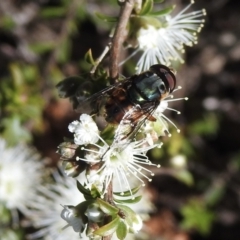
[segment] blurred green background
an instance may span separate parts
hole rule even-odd
[[[240,240],[240,69],[240,23],[239,18],[240,2],[231,0],[197,0],[191,10],[205,8],[207,13],[205,26],[199,36],[198,44],[191,48],[186,49],[185,57],[186,63],[177,69],[177,81],[183,88],[175,93],[176,97],[189,97],[189,101],[179,101],[170,105],[183,113],[182,114],[166,113],[181,130],[179,134],[173,127],[171,131],[172,137],[163,139],[164,144],[162,148],[151,151],[149,155],[153,161],[160,163],[162,167],[156,174],[149,188],[153,195],[153,200],[157,210],[146,224],[149,229],[150,239],[185,240]],[[26,142],[35,146],[43,156],[50,158],[49,167],[56,167],[59,157],[56,153],[56,148],[62,141],[64,136],[71,136],[67,127],[70,122],[80,116],[72,110],[70,102],[58,98],[55,85],[65,77],[79,74],[90,69],[84,60],[85,53],[91,48],[95,58],[99,56],[108,42],[111,24],[101,21],[95,16],[95,12],[116,16],[120,10],[115,0],[100,1],[62,0],[9,0],[0,2],[0,135],[11,145]],[[122,71],[125,76],[131,76],[134,72],[135,59],[133,58],[124,65]],[[187,0],[165,1],[165,5],[176,4],[178,10],[190,3]],[[127,55],[127,50],[123,55],[123,60]]]

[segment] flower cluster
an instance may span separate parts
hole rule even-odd
[[[88,180],[87,185],[89,188],[93,185],[98,186],[103,195],[104,195],[113,175],[115,180],[117,180],[122,192],[126,190],[131,191],[131,187],[128,181],[130,175],[131,175],[138,179],[144,184],[144,182],[140,177],[144,177],[150,181],[150,178],[143,172],[154,174],[142,165],[153,165],[148,158],[146,154],[147,151],[159,145],[160,144],[153,144],[153,139],[150,137],[134,141],[130,140],[124,140],[117,143],[109,144],[100,135],[97,125],[90,116],[86,114],[82,114],[80,117],[80,121],[75,121],[69,125],[69,130],[74,133],[74,143],[78,145],[79,143],[79,136],[81,136],[81,142],[80,149],[82,154],[75,156],[76,163],[77,162],[83,161],[87,163],[89,167],[92,167],[92,171],[87,171],[87,178]],[[148,133],[154,130],[148,126]],[[70,175],[71,170],[65,172]],[[152,144],[148,144],[150,140]],[[142,132],[144,132],[143,128]],[[154,140],[158,140],[158,138]],[[60,147],[64,145],[60,145]]]
[[[78,216],[77,206],[79,202],[84,202],[84,196],[77,188],[74,179],[67,177],[57,171],[53,171],[53,177],[54,181],[51,183],[40,186],[41,185],[36,186],[37,196],[30,204],[31,209],[28,213],[27,216],[29,220],[29,225],[37,229],[34,233],[28,234],[28,239],[40,239],[38,238],[49,240],[55,239],[56,240],[62,240],[69,239],[75,240],[79,239],[79,235],[85,240],[90,239],[86,235],[85,229],[86,225],[83,220],[84,218]],[[136,204],[132,205],[133,210],[137,212],[142,217],[145,219],[148,217],[148,213],[152,211],[153,209],[148,192],[145,192],[141,201]],[[90,204],[86,209],[84,215],[89,217],[92,220],[99,219],[99,209],[92,204]],[[78,179],[83,182],[83,177],[82,175]],[[129,239],[133,239],[130,234]],[[113,239],[118,239],[115,235]],[[142,205],[146,206],[143,210]]]
[[[148,176],[148,174],[153,176],[153,173],[142,165],[148,165],[146,166],[154,165],[148,158],[146,154],[148,150],[156,147],[160,147],[162,145],[158,141],[158,137],[165,134],[167,130],[167,125],[165,121],[162,117],[162,108],[160,105],[156,112],[156,116],[159,121],[153,124],[149,121],[143,126],[140,131],[142,134],[141,139],[132,141],[132,139],[125,139],[116,143],[109,144],[108,141],[103,139],[96,124],[90,116],[86,114],[82,114],[80,117],[80,121],[74,121],[69,126],[69,130],[74,133],[74,143],[80,147],[81,153],[80,155],[74,155],[76,162],[85,161],[92,170],[86,172],[88,181],[86,184],[90,188],[91,185],[98,186],[103,195],[106,193],[106,190],[113,177],[114,181],[117,180],[122,192],[128,189],[130,192],[132,187],[129,183],[129,178],[134,177],[138,179],[144,185],[143,177],[149,181],[152,181]],[[155,125],[158,125],[158,130],[155,131]],[[69,176],[71,171],[67,170],[66,172]],[[166,103],[163,101],[161,105]]]
[[[81,114],[79,120],[69,124],[69,131],[73,133],[73,140],[68,140],[60,145],[58,151],[62,156],[64,170],[67,175],[76,177],[83,172],[87,178],[78,178],[83,185],[79,184],[79,191],[88,196],[85,196],[86,201],[74,206],[64,206],[61,217],[75,230],[81,233],[86,227],[89,237],[92,233],[101,235],[102,233],[96,225],[103,218],[106,213],[115,216],[118,211],[112,206],[102,206],[102,202],[97,198],[104,198],[104,195],[108,193],[109,184],[113,186],[113,193],[118,192],[120,197],[130,196],[131,201],[138,201],[135,195],[137,191],[135,188],[140,182],[142,186],[146,185],[144,180],[150,181],[154,173],[147,167],[152,166],[160,167],[149,160],[147,153],[150,149],[162,146],[159,137],[167,134],[170,136],[168,128],[168,122],[177,128],[174,123],[162,113],[167,109],[179,112],[173,109],[168,107],[168,102],[174,101],[180,99],[172,99],[173,95],[166,95],[166,98],[162,100],[151,116],[156,120],[154,122],[145,118],[145,122],[140,127],[136,133],[134,138],[124,138],[116,139],[126,131],[127,124],[123,124],[122,120],[115,128],[109,124],[100,131],[96,123],[94,118],[87,114]],[[128,207],[127,211],[122,205],[118,208],[130,214],[130,220],[123,222],[128,231],[135,232],[139,231],[141,224],[140,218],[136,215]],[[120,217],[113,219],[120,224],[122,221]],[[113,211],[106,211],[107,207]],[[84,169],[79,166],[85,165]],[[81,216],[81,212],[86,214]],[[177,129],[178,133],[181,130]],[[116,203],[121,200],[118,199]]]
[[[184,61],[182,55],[184,52],[184,46],[191,46],[197,43],[197,33],[199,33],[204,25],[203,25],[205,20],[203,18],[206,13],[205,9],[200,10],[187,13],[187,11],[191,6],[195,2],[191,0],[191,3],[175,16],[173,17],[169,14],[155,18],[154,25],[148,24],[141,28],[139,30],[137,35],[138,49],[137,51],[142,51],[143,53],[137,64],[137,71],[141,72],[149,68],[150,66],[159,62],[168,66],[170,65],[172,61],[180,61],[182,64]],[[158,24],[155,24],[157,20]]]

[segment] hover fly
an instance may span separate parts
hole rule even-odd
[[[75,108],[81,113],[89,113],[98,115],[103,116],[107,123],[113,124],[117,126],[114,141],[117,142],[123,139],[133,138],[146,120],[153,121],[157,120],[153,116],[154,112],[159,105],[162,99],[169,95],[175,89],[176,83],[176,79],[174,73],[166,66],[159,64],[151,66],[149,70],[136,75],[134,75],[104,89],[84,99],[84,87],[88,87],[88,83],[85,82],[77,87],[76,81],[70,81],[66,91],[59,97],[69,97],[73,100]],[[65,79],[57,85],[60,92],[68,84],[64,84]],[[89,108],[92,110],[89,112]]]

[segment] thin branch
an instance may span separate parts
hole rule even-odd
[[[110,77],[113,81],[113,82],[117,79],[119,74],[118,70],[119,62],[119,58],[121,50],[125,35],[127,24],[134,6],[135,0],[126,0],[123,4],[120,11],[119,18],[114,34],[112,42],[112,47],[110,51],[110,62],[109,69]]]
[[[112,181],[111,181],[108,186],[107,191],[107,192],[104,196],[104,200],[109,203],[112,204],[113,202],[113,190]],[[112,221],[112,220],[111,216],[106,216],[104,220],[104,224],[106,224]],[[109,235],[101,238],[103,239],[101,240],[111,240],[112,236],[112,234]]]
[[[125,0],[125,1],[121,7],[121,8],[117,25],[114,34],[112,41],[110,52],[109,68],[109,72],[111,80],[113,81],[112,83],[117,79],[119,74],[118,70],[119,62],[119,58],[126,31],[127,24],[128,22],[133,9],[135,0]],[[105,201],[110,203],[111,205],[113,202],[113,191],[112,180],[108,185],[106,194],[104,195],[104,199]],[[112,236],[111,233],[110,235],[103,237],[102,236],[102,240],[111,240]],[[112,220],[108,218],[110,217],[106,217],[104,221],[106,223],[108,223]]]
[[[107,202],[111,203],[112,205],[113,201],[113,191],[112,180],[108,185],[107,192],[104,196],[104,200]]]
[[[109,51],[111,46],[111,43],[108,43],[108,44],[105,48],[101,55],[95,60],[95,64],[92,68],[90,72],[92,74],[94,74],[98,66],[104,58]]]

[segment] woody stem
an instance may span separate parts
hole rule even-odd
[[[120,52],[123,44],[126,33],[126,29],[131,13],[133,9],[135,0],[124,0],[126,1],[122,4],[116,28],[113,36],[111,49],[110,50],[110,55],[109,68],[110,78],[112,79],[113,83],[118,77],[119,73],[118,69]]]

